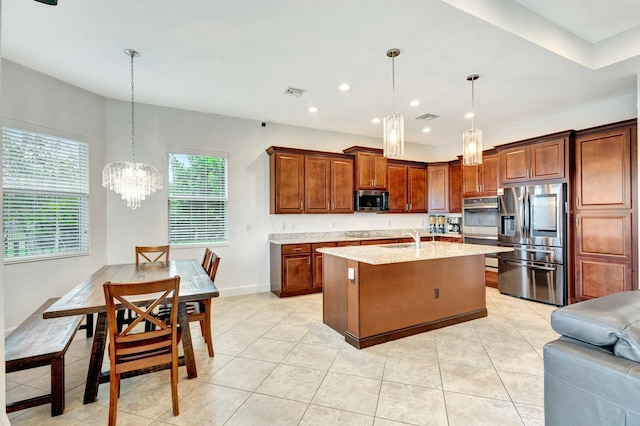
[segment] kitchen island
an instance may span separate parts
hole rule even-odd
[[[513,251],[511,248],[443,242],[422,242],[418,250],[414,243],[324,248],[317,250],[323,254],[323,322],[344,336],[346,341],[358,349],[438,328],[487,316],[484,274],[485,265],[484,258],[485,254]]]

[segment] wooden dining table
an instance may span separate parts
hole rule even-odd
[[[209,299],[220,296],[218,290],[198,260],[190,259],[186,260],[174,260],[163,262],[105,265],[75,287],[43,312],[44,319],[78,315],[97,314],[96,325],[84,394],[84,404],[91,403],[97,400],[98,386],[109,381],[109,371],[103,372],[102,367],[107,337],[107,329],[106,306],[103,288],[104,282],[124,283],[150,281],[180,276],[178,315],[178,321],[182,330],[182,340],[184,356],[180,360],[180,365],[186,365],[188,378],[197,378],[197,372],[186,306],[187,302]],[[157,368],[124,374],[120,377],[125,378],[155,371],[168,367],[164,366]],[[153,301],[153,297],[133,299],[138,305],[143,306]]]

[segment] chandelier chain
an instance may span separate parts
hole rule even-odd
[[[131,127],[132,131],[131,142],[131,153],[132,163],[135,163],[135,119],[134,96],[134,57],[137,53],[133,50],[130,51],[131,59]]]

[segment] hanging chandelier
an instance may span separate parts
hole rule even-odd
[[[471,123],[471,129],[464,132],[463,135],[463,161],[464,165],[477,165],[482,163],[482,131],[478,129],[474,128],[474,119],[475,115],[474,102],[474,83],[479,77],[478,73],[467,76],[467,80],[472,82],[472,102]]]
[[[384,150],[384,157],[391,158],[400,157],[404,156],[404,121],[403,116],[395,113],[395,58],[400,54],[400,50],[395,48],[387,51],[386,55],[392,59],[392,114],[384,118],[383,126],[384,130],[383,146]]]
[[[140,53],[132,49],[125,49],[125,53],[131,58],[131,161],[121,161],[113,162],[105,166],[103,170],[103,180],[102,185],[120,195],[122,199],[127,201],[127,207],[134,209],[140,206],[141,201],[151,194],[162,188],[162,176],[157,168],[147,164],[135,162],[135,130],[134,89],[134,57],[140,56]]]

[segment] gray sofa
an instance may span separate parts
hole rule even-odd
[[[545,426],[623,425],[628,426],[640,426],[640,290],[613,294],[560,308],[552,313],[551,324],[554,330],[563,336],[557,340],[547,343],[544,348],[544,380]]]

